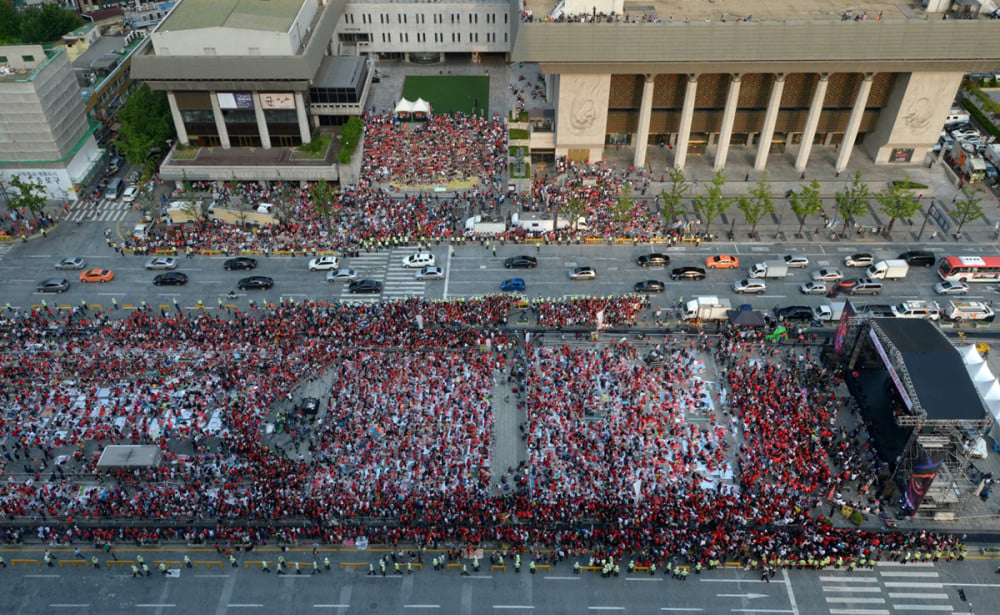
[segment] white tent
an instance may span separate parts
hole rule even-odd
[[[988,406],[992,402],[1000,402],[1000,384],[995,380],[991,382],[980,382],[977,386],[984,401],[986,401]]]
[[[414,113],[414,103],[402,97],[395,107],[394,112],[396,114],[403,114],[408,115]]]
[[[960,354],[962,355],[963,361],[966,365],[974,365],[985,362],[974,343],[969,345],[964,347],[959,350]]]
[[[996,380],[987,363],[983,362],[976,366],[969,366],[969,371],[973,378],[973,380],[978,386],[982,383],[993,382]]]
[[[416,99],[412,104],[411,112],[415,114],[422,114],[429,115],[431,110],[429,103],[421,98]]]
[[[987,402],[990,412],[994,418],[997,423],[1000,424],[1000,400],[993,401]]]

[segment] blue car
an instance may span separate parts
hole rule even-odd
[[[524,291],[526,287],[525,282],[522,278],[511,278],[503,281],[500,286],[501,290],[505,292],[517,292]]]

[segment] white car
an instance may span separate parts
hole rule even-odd
[[[145,264],[145,269],[150,270],[171,270],[176,269],[177,265],[176,259],[172,257],[155,257],[147,260]]]
[[[435,266],[435,256],[431,253],[417,253],[406,256],[401,263],[404,268],[414,268],[421,269],[425,267],[431,267]]]
[[[444,271],[441,267],[430,266],[428,267],[424,267],[415,274],[415,279],[420,280],[439,280],[444,278]]]
[[[811,281],[800,285],[800,291],[804,294],[826,294],[828,291],[828,287],[826,283],[819,281]]]
[[[836,268],[824,268],[811,273],[812,280],[817,281],[829,282],[832,281],[838,281],[843,278],[843,274]]]
[[[784,262],[788,268],[806,268],[809,264],[809,260],[805,255],[790,254],[783,257]]]
[[[333,255],[326,256],[323,256],[311,259],[308,265],[309,270],[313,272],[323,270],[335,270],[339,268],[340,262],[338,257]]]
[[[874,263],[874,256],[869,253],[857,253],[844,257],[844,265],[848,267],[867,267]]]
[[[596,279],[596,272],[592,267],[586,266],[578,267],[569,272],[569,278],[572,280],[589,280]]]
[[[934,287],[935,292],[940,295],[952,294],[959,295],[965,295],[969,289],[968,285],[959,281],[944,281],[936,284]]]
[[[131,202],[135,201],[140,189],[138,186],[132,185],[124,190],[122,197],[124,202]]]
[[[352,281],[357,279],[358,275],[354,269],[342,268],[343,269],[332,270],[327,273],[326,277],[326,281],[331,283],[340,282]]]
[[[755,294],[764,292],[767,290],[765,280],[750,278],[735,281],[732,285],[733,291],[740,294]]]
[[[969,127],[963,128],[952,130],[950,134],[953,139],[969,141],[979,139],[981,136],[980,132],[974,128]]]

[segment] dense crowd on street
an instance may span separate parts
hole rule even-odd
[[[589,297],[558,299],[540,299],[532,301],[532,308],[536,312],[538,324],[542,326],[561,327],[592,326],[598,325],[609,326],[619,326],[634,325],[640,312],[650,306],[648,296],[631,295],[614,297]]]
[[[122,319],[85,311],[6,313],[0,325],[0,460],[6,478],[0,486],[1,518],[38,521],[35,530],[4,529],[6,540],[152,542],[171,538],[195,543],[330,542],[368,541],[428,545],[498,541],[525,548],[542,543],[570,552],[595,551],[619,558],[632,554],[654,563],[677,555],[699,563],[732,558],[809,563],[840,557],[856,562],[909,549],[947,549],[949,538],[836,529],[826,522],[827,492],[857,490],[870,475],[872,460],[864,438],[837,425],[836,377],[801,357],[782,354],[781,348],[733,336],[672,345],[662,365],[645,365],[638,349],[626,342],[581,346],[523,344],[503,327],[515,299],[495,296],[469,301],[428,302],[418,299],[372,305],[302,303],[228,311],[135,312]],[[497,395],[511,395],[522,424],[529,460],[516,490],[491,488],[494,415]],[[270,431],[298,389],[323,377],[333,369],[324,409],[314,422],[291,423],[285,440]],[[96,469],[100,452],[107,444],[153,444],[161,449],[164,463],[148,469]],[[704,370],[714,356],[731,391],[711,403]],[[875,499],[846,495],[851,504],[877,512],[883,508]]]

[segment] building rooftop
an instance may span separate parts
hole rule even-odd
[[[355,56],[325,56],[315,77],[312,84],[313,87],[338,88],[356,87],[366,77],[366,58]]]
[[[872,0],[860,4],[854,0],[738,0],[625,0],[623,14],[615,18],[624,21],[627,14],[629,21],[658,21],[664,23],[682,24],[686,19],[690,21],[735,21],[740,20],[763,21],[841,21],[849,14],[848,19],[863,18],[875,20],[928,19],[923,10],[914,5],[898,4],[888,1]],[[524,0],[524,10],[532,12],[534,22],[547,20],[559,3],[553,0]],[[594,16],[588,2],[586,13],[574,15],[576,21],[583,21]],[[932,19],[942,19],[933,15]]]
[[[0,58],[7,58],[7,62],[0,62],[0,83],[21,82],[31,82],[59,54],[64,52],[63,48],[58,46],[50,47],[45,47],[38,45],[16,45],[12,46],[0,46]],[[30,61],[24,54],[30,54]]]
[[[217,27],[223,27],[287,33],[305,0],[182,0],[161,25],[159,30],[165,32]]]

